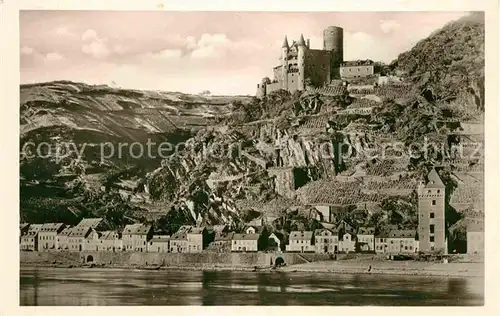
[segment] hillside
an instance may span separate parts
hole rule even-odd
[[[238,230],[248,221],[259,217],[274,230],[286,234],[292,229],[313,229],[342,219],[360,225],[372,225],[381,231],[392,225],[413,229],[416,225],[416,187],[432,167],[436,166],[447,187],[447,218],[453,245],[462,242],[464,223],[470,219],[482,219],[484,208],[483,190],[484,166],[484,24],[476,14],[449,24],[401,55],[390,66],[392,72],[403,79],[402,84],[364,88],[332,86],[313,89],[292,95],[285,91],[278,91],[260,100],[253,98],[226,99],[189,96],[172,93],[131,91],[94,87],[71,83],[53,83],[22,88],[21,120],[22,140],[26,141],[35,131],[40,139],[54,139],[63,135],[67,139],[90,139],[94,142],[127,140],[142,141],[153,136],[178,141],[187,139],[184,149],[170,159],[138,162],[127,159],[112,163],[101,171],[87,158],[85,168],[70,168],[75,179],[59,180],[53,175],[64,176],[58,164],[50,174],[38,164],[29,164],[31,177],[42,172],[50,184],[63,182],[62,189],[43,198],[22,199],[21,210],[24,219],[46,220],[63,213],[72,221],[86,214],[104,216],[118,227],[129,221],[149,221],[159,230],[173,232],[181,224],[230,224]],[[29,187],[39,185],[32,182],[20,186],[30,194],[40,191]],[[330,219],[319,210],[326,204],[334,215]],[[410,157],[407,151],[417,145]],[[50,202],[46,208],[40,201]],[[379,155],[370,155],[374,149]]]

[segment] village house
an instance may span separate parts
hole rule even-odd
[[[467,254],[484,254],[484,223],[472,223],[467,225]]]
[[[83,251],[99,251],[99,234],[96,230],[91,228],[90,232],[89,233],[85,238],[85,242],[83,245]]]
[[[180,227],[178,231],[173,234],[172,235],[170,239],[170,252],[175,253],[182,253],[187,252],[188,239],[187,238],[187,231],[192,228],[190,227],[192,226],[185,226],[185,225]]]
[[[30,251],[37,251],[38,247],[38,233],[40,230],[42,226],[42,224],[31,224],[28,229],[27,233],[21,237],[21,250]]]
[[[355,252],[356,250],[356,239],[355,235],[348,232],[345,232],[341,237],[339,241],[339,251],[348,253],[351,252]]]
[[[99,232],[99,251],[108,251],[117,252],[122,251],[123,247],[123,243],[119,232],[115,231],[108,230],[108,231]]]
[[[389,252],[387,239],[389,235],[389,233],[385,231],[383,231],[381,232],[375,236],[375,252],[378,253],[387,253]]]
[[[148,247],[148,252],[154,252],[159,253],[164,252],[162,253],[170,252],[170,235],[153,235],[153,236],[150,241]]]
[[[313,231],[292,231],[289,236],[289,243],[286,247],[286,251],[295,252],[314,252],[315,250],[313,235]]]
[[[248,234],[244,233],[240,234],[235,233],[233,236],[232,240],[231,249],[232,252],[257,252],[259,249],[259,240],[261,235],[259,234]]]
[[[374,234],[375,232],[375,228],[373,227],[361,227],[358,229],[357,238],[357,250],[361,252],[374,252],[375,250],[375,238]]]
[[[265,224],[264,221],[264,217],[265,216],[261,215],[260,216],[248,222],[248,224],[252,226],[259,227],[263,226]]]
[[[258,230],[256,226],[254,226],[250,225],[252,226],[247,226],[244,231],[245,231],[246,234],[257,234],[258,232]]]
[[[266,249],[272,251],[281,251],[281,240],[276,233],[271,233],[267,238]]]
[[[64,229],[65,225],[61,223],[45,223],[47,224],[42,224],[42,226],[38,232],[38,251],[52,251],[56,250],[57,234],[61,232]]]
[[[73,227],[69,233],[67,238],[68,246],[69,251],[83,251],[85,243],[85,239],[88,235],[90,232],[92,228],[89,226],[82,226],[78,225],[74,227]]]
[[[233,238],[234,232],[216,232],[215,235],[214,239],[212,243],[213,247],[217,249],[219,251],[230,251],[231,249],[231,243]]]
[[[57,250],[63,251],[65,250],[69,250],[68,238],[71,232],[71,227],[65,227],[57,236],[56,242],[56,246]]]
[[[206,245],[205,246],[205,241],[207,236],[207,232],[206,228],[202,227],[190,227],[192,228],[187,231],[187,252],[192,253],[198,252],[202,252]]]
[[[21,223],[19,226],[20,233],[19,237],[20,237],[19,241],[21,242],[21,237],[27,233],[29,229],[30,224],[28,223]]]
[[[387,238],[388,252],[392,254],[404,254],[415,253],[415,231],[411,230],[390,230]]]
[[[146,252],[147,250],[147,242],[151,239],[152,235],[152,226],[147,224],[133,224],[129,225],[126,225],[122,233],[123,247],[125,251]]]
[[[339,243],[338,236],[338,232],[334,231],[324,228],[320,229],[316,229],[314,233],[315,243],[315,253],[335,253],[338,251]]]

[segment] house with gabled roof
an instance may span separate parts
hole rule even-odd
[[[356,251],[356,235],[347,231],[344,231],[343,235],[341,232],[341,235],[339,239],[339,251],[347,253]]]
[[[339,242],[338,235],[338,231],[333,231],[329,229],[323,228],[314,230],[315,246],[315,253],[338,253]]]
[[[148,252],[152,252],[161,253],[170,252],[170,235],[153,235],[148,245]]]
[[[40,230],[42,226],[42,224],[31,224],[28,229],[27,233],[22,236],[21,239],[21,250],[28,251],[37,251],[38,247],[38,233]]]
[[[289,243],[286,247],[286,251],[293,252],[314,252],[315,248],[313,236],[313,231],[292,231],[289,236]]]
[[[185,229],[179,229],[178,231],[173,234],[172,235],[170,239],[169,245],[170,247],[170,252],[175,253],[182,253],[187,252],[187,246],[188,242],[187,235],[187,230]]]
[[[232,252],[256,252],[260,250],[259,246],[259,242],[261,238],[260,234],[235,233],[232,238],[231,249]]]
[[[129,225],[126,225],[122,233],[123,247],[125,251],[146,252],[147,250],[147,242],[151,239],[152,235],[152,225],[146,224],[133,224]]]
[[[375,252],[378,253],[388,253],[389,251],[388,246],[388,242],[387,238],[389,237],[389,234],[387,230],[384,230],[375,235]]]
[[[71,232],[71,227],[67,226],[69,227],[65,227],[61,232],[57,234],[56,241],[56,249],[62,251],[68,251],[70,248],[68,242],[68,238]]]
[[[467,223],[467,254],[484,254],[484,221],[479,221],[477,222]]]
[[[98,232],[99,236],[98,241],[98,247],[99,251],[104,251],[117,252],[122,251],[123,247],[123,242],[121,238],[121,234],[117,231],[111,230],[106,231]]]
[[[57,234],[63,230],[65,226],[63,223],[44,223],[41,227],[38,233],[38,251],[52,251],[56,250]]]
[[[374,252],[375,250],[375,227],[369,227],[363,226],[358,228],[357,237],[357,250],[363,252]]]
[[[91,226],[81,226],[77,225],[77,226],[71,228],[69,233],[67,237],[68,249],[70,251],[83,251],[86,239],[86,238],[90,233],[92,229]]]
[[[392,230],[388,232],[387,242],[388,248],[388,252],[392,254],[406,254],[415,253],[416,236],[416,232],[413,230]]]

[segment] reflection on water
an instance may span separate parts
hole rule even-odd
[[[198,271],[145,271],[133,270],[22,268],[20,276],[20,305],[112,305],[116,306],[123,305],[411,305],[482,305],[484,300],[484,282],[482,278],[449,278],[406,276],[333,274],[325,273],[240,272]]]

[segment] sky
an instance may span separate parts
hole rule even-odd
[[[329,26],[341,26],[344,30],[344,60],[369,59],[376,61],[389,62],[440,27],[467,14],[466,12],[227,12],[98,11],[20,11],[20,67],[21,83],[31,83],[58,80],[67,80],[132,89],[175,91],[197,93],[207,90],[220,95],[255,94],[257,84],[266,76],[272,77],[272,67],[277,65],[284,36],[288,36],[289,41],[298,40],[301,33],[310,40],[311,48],[322,49],[322,31]]]

